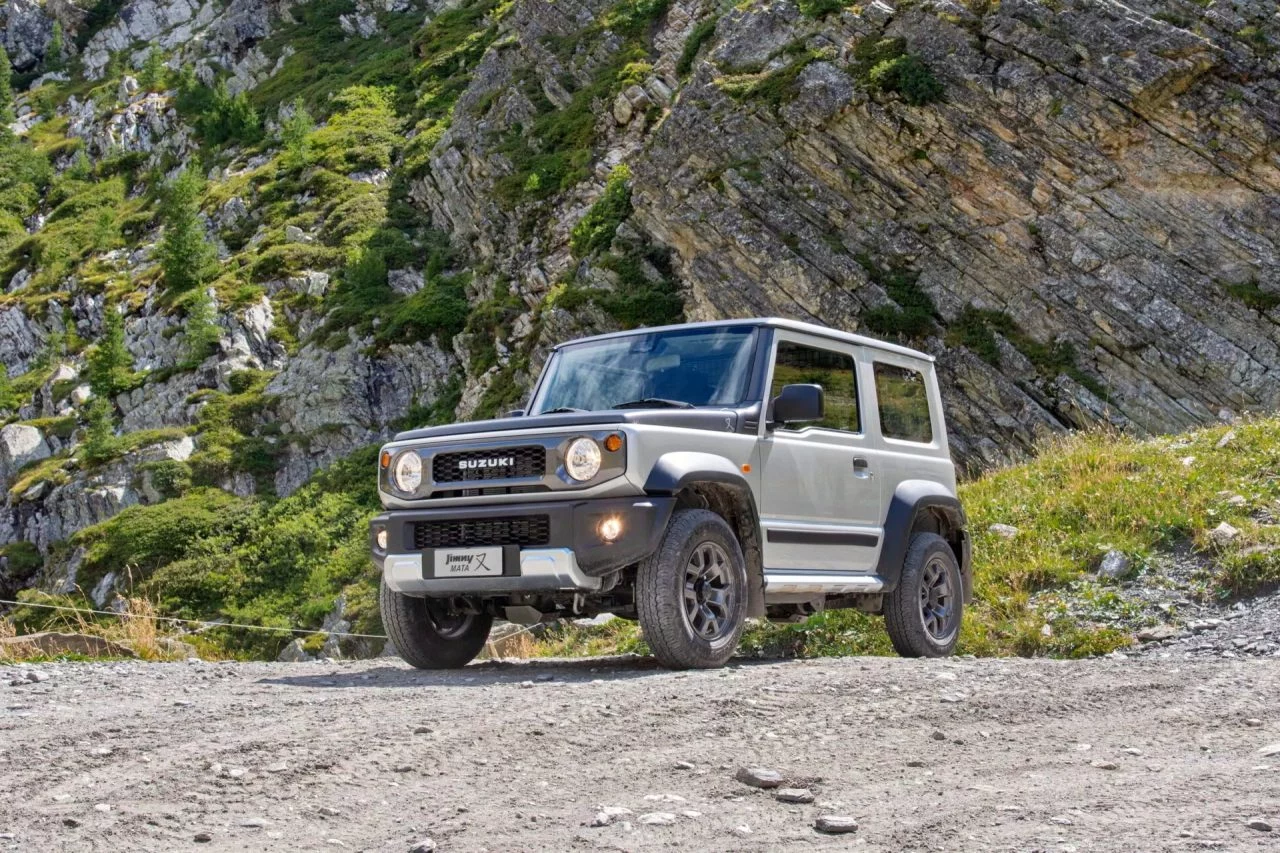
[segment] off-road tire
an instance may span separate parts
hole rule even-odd
[[[948,542],[937,534],[922,532],[912,536],[898,585],[886,598],[884,613],[887,632],[897,653],[904,657],[943,657],[952,654],[959,636],[963,613],[963,590],[961,572],[954,552]],[[927,576],[943,570],[948,576],[950,604],[955,613],[949,613],[947,626],[940,626],[941,636],[936,636],[927,629],[922,599],[929,600]]]
[[[745,622],[748,592],[746,562],[734,532],[720,515],[704,509],[680,509],[673,514],[659,547],[639,565],[635,589],[637,609],[644,637],[656,659],[664,666],[673,669],[714,668],[723,666],[736,650]],[[713,620],[718,627],[711,638],[699,634],[692,621],[703,618],[698,596],[702,594],[718,595],[722,590],[729,592],[725,605],[704,603],[718,615],[723,610],[723,617]],[[688,573],[700,570],[695,565],[714,565],[715,581],[707,581],[699,588],[696,580],[688,581]],[[686,614],[686,585],[691,588],[691,607],[701,612],[693,617]]]
[[[390,590],[383,580],[380,589],[379,601],[383,625],[398,655],[409,664],[420,669],[451,669],[463,667],[478,655],[488,638],[493,619],[489,614],[468,614],[458,617],[456,624],[442,630],[431,610],[439,611],[445,602],[410,596]]]

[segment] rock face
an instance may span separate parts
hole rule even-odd
[[[37,0],[8,0],[0,10],[0,42],[4,47],[15,70],[22,72],[32,69],[44,57],[53,33],[54,20]]]
[[[432,344],[393,345],[377,359],[367,355],[368,341],[353,340],[333,352],[316,345],[305,347],[266,388],[273,397],[282,432],[291,442],[276,476],[276,492],[284,496],[292,492],[319,468],[342,457],[382,435],[415,404],[434,400],[457,365],[453,357]]]
[[[985,458],[1028,443],[1045,430],[1111,420],[1157,432],[1212,420],[1223,407],[1237,411],[1280,405],[1280,315],[1230,296],[1256,287],[1273,293],[1280,268],[1280,170],[1269,151],[1280,129],[1273,64],[1239,45],[1225,20],[1199,35],[1151,16],[1158,4],[1037,3],[1013,0],[980,19],[951,4],[920,4],[895,12],[883,3],[814,23],[782,3],[728,13],[717,28],[717,43],[634,168],[637,222],[677,252],[697,318],[783,313],[844,328],[863,328],[866,313],[893,298],[871,266],[907,268],[936,306],[936,321],[949,333],[923,341],[938,356],[960,456]],[[935,70],[945,86],[945,102],[917,106],[867,93],[847,67],[851,48],[865,39],[900,38]],[[830,60],[814,59],[798,74],[792,100],[777,107],[739,102],[724,91],[723,76],[761,62],[783,44],[804,44]],[[973,357],[953,329],[982,315],[996,311],[994,365]],[[1068,345],[1091,389],[1067,374],[1047,375],[1019,351]],[[1259,80],[1242,91],[1237,80]]]

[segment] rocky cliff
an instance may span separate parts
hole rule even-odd
[[[313,475],[404,425],[490,414],[517,402],[552,343],[583,332],[676,320],[777,313],[900,340],[938,355],[958,463],[973,469],[1024,453],[1046,434],[1099,424],[1155,433],[1278,406],[1280,392],[1280,20],[1262,0],[983,0],[709,2],[698,0],[314,0],[299,3],[222,0],[11,0],[0,12],[0,38],[13,72],[13,120],[0,145],[0,411],[1,545],[12,557],[7,587],[86,588],[129,564],[142,577],[166,577],[222,548],[234,591],[209,592],[207,612],[259,600],[242,580],[261,537],[288,537],[282,518],[307,516],[320,532],[314,553],[280,558],[292,618],[320,619],[338,588],[359,582],[357,525],[315,519]],[[131,551],[116,540],[166,528],[170,516],[226,499],[236,510],[196,533],[215,544]],[[357,517],[370,503],[357,477],[326,480],[325,490],[344,488]],[[339,551],[352,569],[329,578],[319,569]],[[200,178],[183,219],[181,175]],[[189,219],[207,250],[177,239]]]

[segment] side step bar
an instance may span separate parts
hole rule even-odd
[[[765,569],[765,595],[806,593],[823,594],[878,593],[884,588],[884,582],[879,576],[866,574],[855,574],[831,571],[815,570]]]

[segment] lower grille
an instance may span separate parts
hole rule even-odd
[[[530,445],[489,450],[438,453],[432,460],[432,475],[434,483],[448,483],[520,478],[542,478],[546,472],[546,448],[540,445]]]
[[[550,537],[550,523],[548,515],[531,515],[525,516],[443,521],[418,522],[413,525],[413,540],[415,549],[444,548],[456,548],[513,545],[524,547],[547,545]]]

